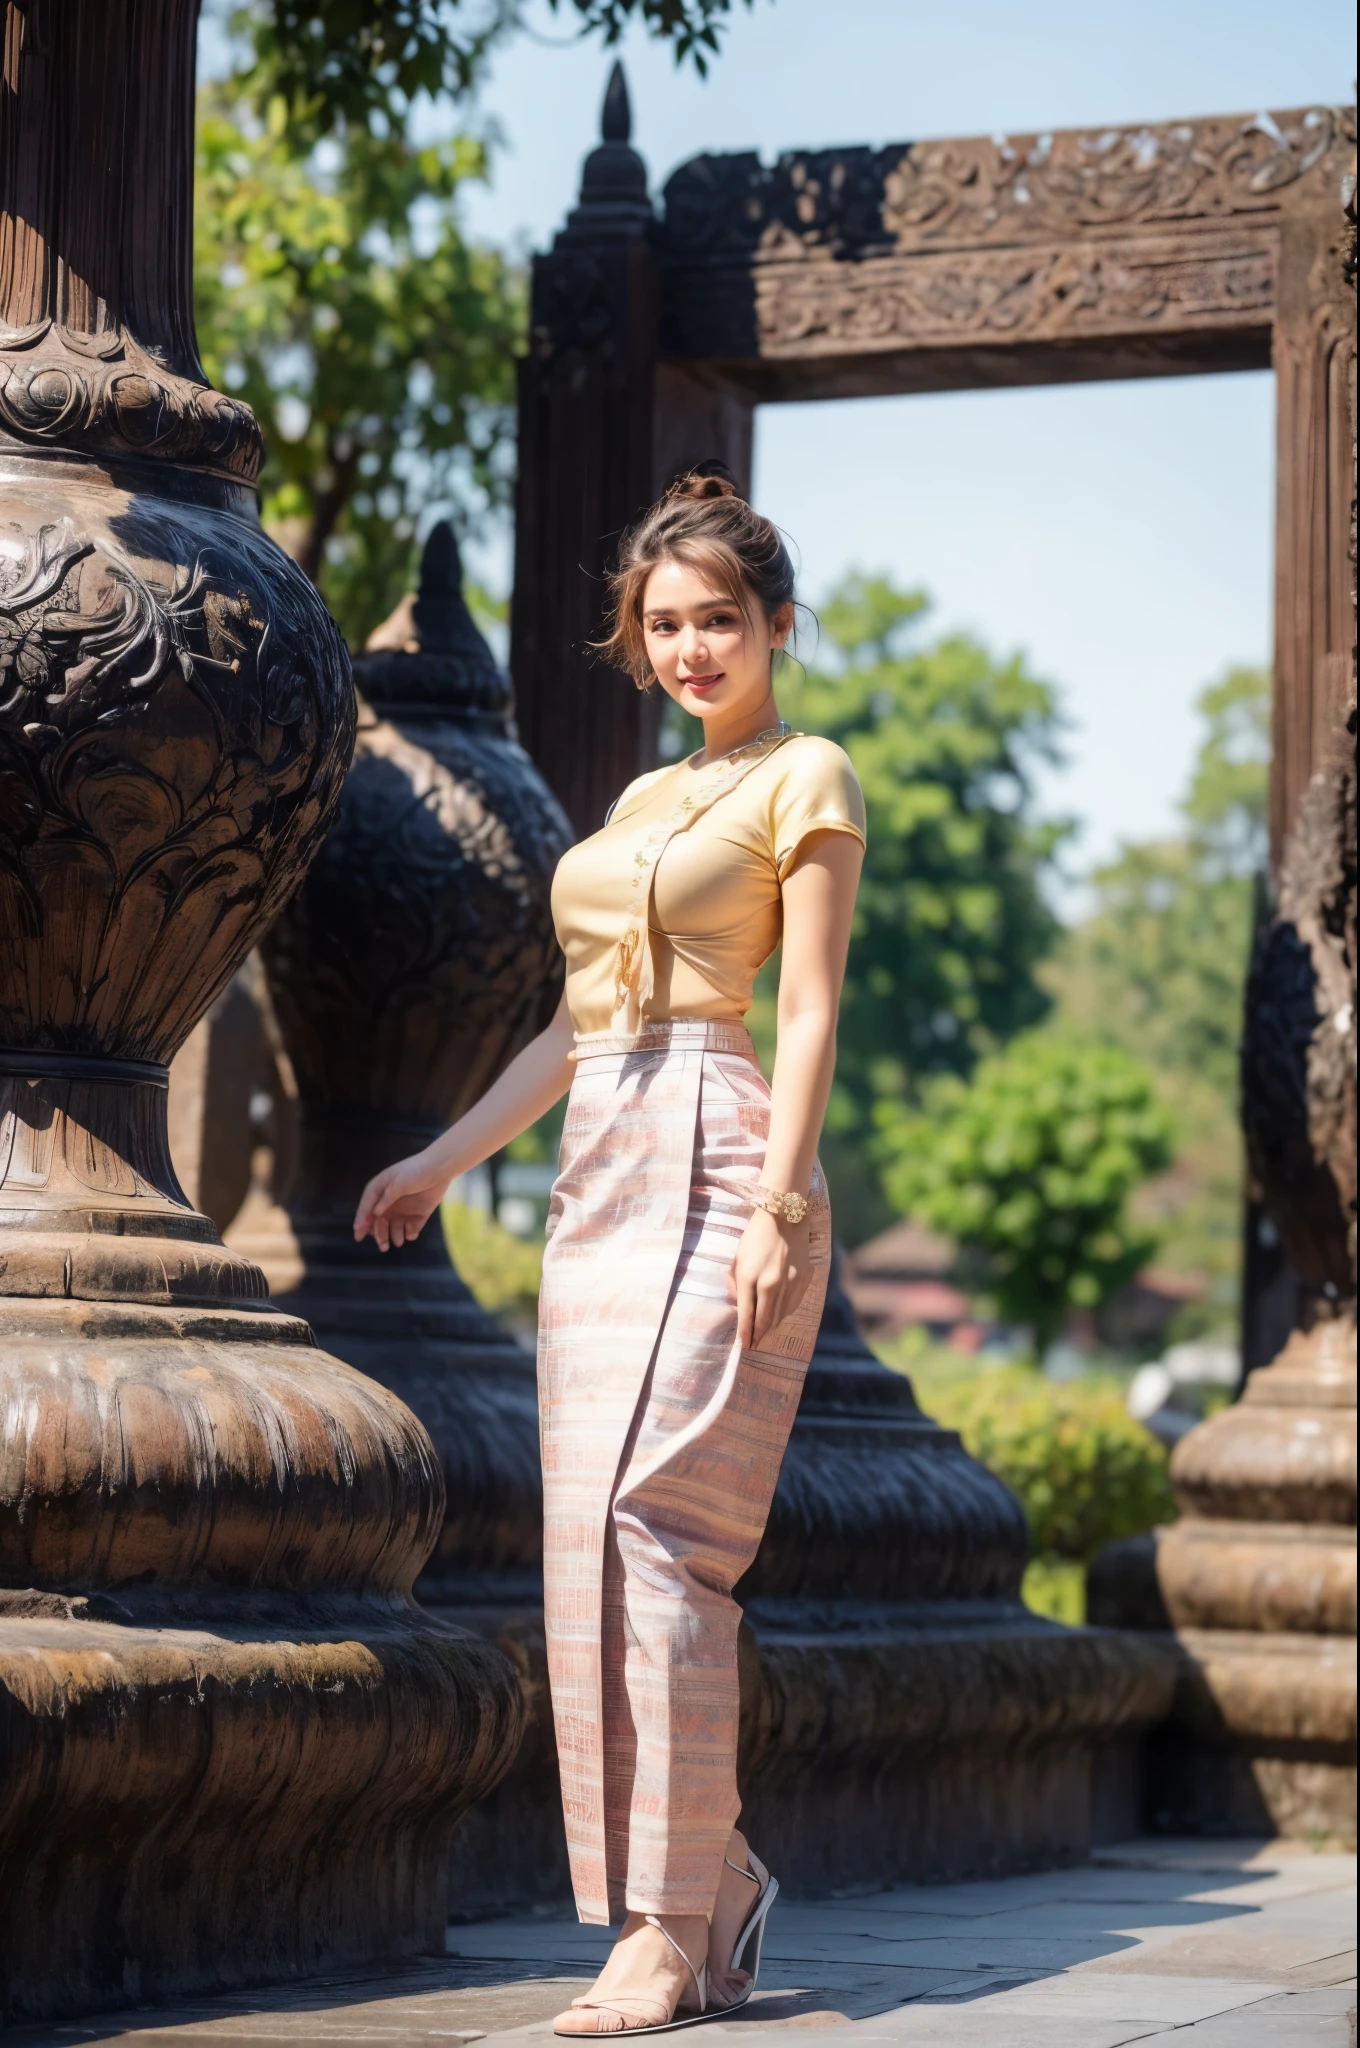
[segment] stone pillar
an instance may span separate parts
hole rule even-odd
[[[629,142],[631,119],[623,68],[615,64],[604,103],[601,144],[586,160],[579,203],[548,254],[534,259],[529,350],[519,372],[519,457],[511,663],[521,735],[579,834],[596,830],[619,789],[652,764],[658,706],[590,653],[603,622],[603,580],[622,531],[653,497],[652,416],[657,314],[652,212],[644,163]]]
[[[1280,316],[1275,345],[1278,402],[1277,653],[1271,816],[1278,876],[1276,910],[1258,936],[1247,993],[1242,1063],[1243,1115],[1250,1171],[1290,1276],[1298,1324],[1274,1361],[1250,1373],[1241,1402],[1198,1426],[1176,1447],[1171,1470],[1181,1521],[1138,1542],[1113,1546],[1092,1567],[1090,1607],[1098,1618],[1171,1633],[1181,1664],[1174,1712],[1150,1754],[1150,1818],[1168,1828],[1354,1838],[1356,1705],[1356,871],[1354,487],[1355,267],[1346,278],[1346,223],[1338,206],[1334,234],[1313,218],[1287,223],[1280,240]]]
[[[298,1086],[301,1115],[299,1162],[281,1205],[259,1186],[228,1234],[232,1246],[260,1263],[281,1308],[306,1317],[322,1342],[401,1397],[429,1430],[443,1467],[448,1509],[417,1589],[421,1601],[501,1641],[524,1674],[542,1642],[542,1513],[534,1359],[476,1303],[452,1265],[437,1216],[414,1243],[386,1254],[352,1239],[354,1206],[372,1173],[421,1146],[473,1104],[512,1056],[549,1020],[561,993],[561,962],[547,901],[554,868],[570,837],[565,818],[512,733],[510,688],[465,607],[453,530],[439,525],[425,548],[418,597],[406,600],[354,664],[360,697],[357,747],[336,820],[303,885],[261,944],[275,1020]],[[457,1907],[559,1894],[565,1882],[549,1721],[540,1715],[499,1804],[459,1831],[450,1896]]]
[[[1356,1716],[1355,933],[1355,777],[1352,739],[1313,776],[1286,844],[1276,916],[1259,941],[1248,990],[1243,1099],[1250,1164],[1293,1270],[1300,1274],[1302,1320],[1275,1361],[1250,1374],[1241,1401],[1195,1428],[1177,1446],[1170,1468],[1181,1520],[1151,1536],[1108,1548],[1091,1571],[1090,1604],[1094,1618],[1172,1634],[1181,1666],[1173,1716],[1155,1738],[1149,1758],[1150,1819],[1166,1829],[1354,1837]]]
[[[347,657],[313,587],[260,532],[253,485],[262,451],[253,415],[203,383],[189,306],[195,0],[7,0],[0,121],[0,1355],[0,1392],[9,1421],[0,1471],[0,1961],[4,2025],[442,1946],[444,1856],[457,1815],[505,1768],[520,1729],[520,1700],[505,1662],[485,1644],[420,1615],[410,1592],[443,1520],[443,1480],[428,1436],[397,1399],[316,1349],[306,1323],[269,1305],[263,1277],[183,1197],[167,1149],[167,1065],[312,860],[339,798],[355,720]]]

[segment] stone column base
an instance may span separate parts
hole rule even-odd
[[[1094,1845],[1135,1833],[1142,1810],[1142,1737],[1170,1709],[1177,1670],[1175,1651],[1158,1639],[1104,1629],[1066,1629],[1006,1600],[804,1608],[793,1602],[753,1603],[741,1633],[743,1826],[792,1897],[1009,1871],[1082,1859]],[[450,1910],[467,1918],[569,1895],[540,1611],[441,1610],[464,1625],[484,1628],[520,1672],[529,1730],[510,1773],[457,1830],[450,1860]]]
[[[1154,1638],[1176,1659],[1177,1677],[1170,1717],[1149,1739],[1147,1754],[1148,1801],[1145,1824],[1171,1834],[1278,1835],[1354,1847],[1356,1839],[1356,1641],[1354,1636],[1184,1628]]]
[[[197,1626],[165,1625],[166,1616],[116,1619],[124,1600],[0,1593],[0,1743],[7,1760],[0,1810],[0,1945],[6,2025],[200,1990],[285,1979],[376,1957],[443,1952],[445,1855],[454,1820],[500,1773],[519,1726],[519,1701],[505,1661],[488,1645],[429,1619],[405,1599],[240,1598]]]
[[[1178,1445],[1170,1469],[1182,1520],[1152,1534],[1108,1546],[1090,1568],[1087,1612],[1096,1623],[1148,1631],[1176,1658],[1177,1676],[1170,1718],[1148,1744],[1148,1825],[1172,1833],[1270,1834],[1354,1844],[1356,1833],[1356,1408],[1355,1323],[1348,1315],[1293,1335],[1276,1362],[1251,1374],[1241,1401],[1197,1426]]]

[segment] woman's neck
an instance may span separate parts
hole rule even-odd
[[[704,747],[700,758],[702,762],[709,762],[729,753],[753,740],[779,723],[779,712],[771,689],[755,708],[725,715],[717,713],[704,721]]]

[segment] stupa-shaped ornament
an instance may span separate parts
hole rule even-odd
[[[419,1148],[471,1106],[515,1053],[549,1021],[561,993],[561,959],[548,906],[552,874],[570,836],[566,819],[514,735],[509,683],[467,610],[454,531],[438,524],[425,546],[417,595],[406,599],[354,663],[361,704],[355,757],[335,822],[305,882],[261,944],[274,1010],[297,1081],[302,1117],[298,1168],[281,1207],[256,1193],[228,1233],[231,1243],[261,1263],[281,1306],[307,1318],[323,1343],[397,1393],[429,1429],[443,1466],[448,1501],[441,1534],[419,1585],[420,1598],[503,1640],[523,1667],[541,1633],[542,1515],[534,1358],[473,1300],[451,1261],[437,1215],[414,1243],[384,1254],[351,1233],[357,1199],[372,1173]],[[543,1719],[516,1768],[536,1780],[492,1858],[512,1895],[555,1890],[561,1880],[550,1730]],[[483,1808],[458,1836],[451,1893],[465,1905],[483,1894],[488,1860],[476,1846],[499,1822]]]
[[[519,1732],[520,1695],[494,1650],[420,1614],[410,1592],[443,1520],[443,1478],[425,1430],[396,1398],[317,1349],[305,1321],[269,1305],[263,1274],[185,1202],[166,1145],[166,1064],[304,873],[336,809],[355,728],[348,659],[316,591],[259,529],[254,485],[262,450],[254,416],[204,383],[189,304],[195,0],[67,0],[59,7],[15,4],[8,9],[0,137],[0,1390],[8,1420],[0,1485],[0,2025],[439,1945],[447,1842],[458,1813],[503,1770]]]

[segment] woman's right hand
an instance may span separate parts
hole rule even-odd
[[[366,1186],[358,1204],[353,1226],[356,1242],[371,1234],[382,1252],[414,1240],[442,1200],[450,1176],[427,1150],[393,1164],[372,1178]]]

